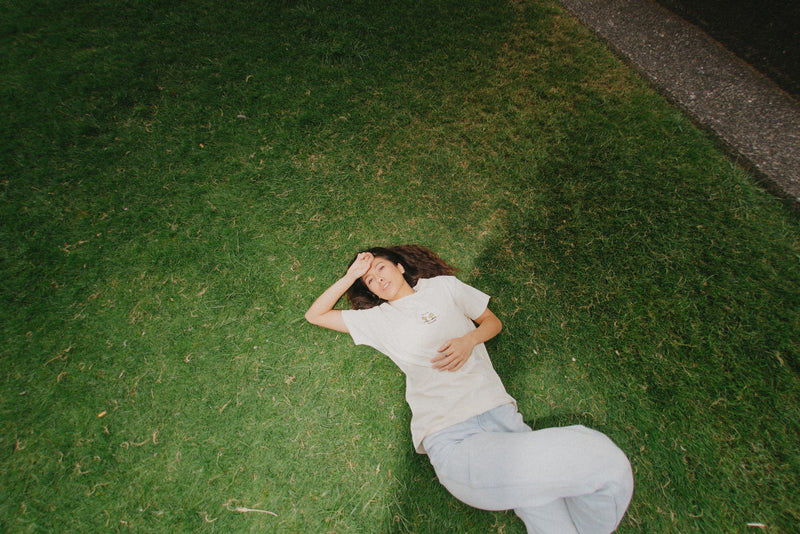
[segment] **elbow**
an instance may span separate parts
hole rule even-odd
[[[319,324],[316,317],[314,316],[312,316],[307,313],[306,312],[305,317],[306,321],[311,324],[316,326],[317,325]]]
[[[313,325],[318,326],[325,326],[325,314],[316,313],[312,310],[308,310],[304,316],[307,322]]]
[[[308,310],[304,315],[305,320],[308,322],[315,325],[317,324],[316,319],[317,321],[317,316],[310,311],[312,310]]]

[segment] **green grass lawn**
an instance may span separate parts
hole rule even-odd
[[[305,324],[302,313],[361,247],[415,242],[431,247],[459,268],[461,278],[488,293],[506,329],[488,345],[497,369],[532,426],[584,423],[608,434],[628,453],[634,467],[637,490],[620,532],[675,533],[793,533],[800,522],[800,229],[797,215],[772,196],[552,0],[390,2],[93,0],[8,0],[0,3],[0,263],[0,532],[308,532],[523,533],[515,514],[483,512],[462,505],[439,486],[426,458],[412,452],[402,377],[387,359],[343,336]]]

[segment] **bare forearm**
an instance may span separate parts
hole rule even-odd
[[[317,298],[305,314],[306,319],[313,324],[341,332],[349,332],[347,325],[344,321],[342,311],[333,309],[338,301],[352,285],[356,281],[368,271],[374,258],[372,254],[363,251],[350,266],[345,276],[339,279]]]
[[[305,318],[310,322],[317,325],[319,318],[331,311],[339,300],[351,286],[356,279],[351,276],[345,275],[333,284],[316,299],[305,314]]]
[[[470,356],[475,346],[496,336],[502,329],[502,322],[488,308],[474,321],[479,326],[462,337],[449,340],[439,348],[438,355],[431,360],[433,367],[442,371],[457,371],[464,365]]]
[[[474,346],[487,341],[495,337],[502,329],[502,323],[498,317],[492,313],[490,311],[478,325],[478,327],[467,335]]]

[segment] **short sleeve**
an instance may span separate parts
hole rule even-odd
[[[478,318],[487,308],[490,300],[490,296],[475,288],[461,281],[457,277],[447,277],[446,283],[455,303],[463,312],[468,317],[473,320]]]
[[[379,307],[375,307],[370,309],[360,310],[342,310],[342,317],[355,344],[358,345],[367,345],[375,348],[381,352],[382,346],[380,342],[382,321],[380,319],[380,315]]]

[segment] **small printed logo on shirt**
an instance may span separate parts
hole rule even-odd
[[[421,316],[422,321],[426,324],[432,324],[436,322],[438,318],[434,312],[426,312],[428,313],[423,313]]]

